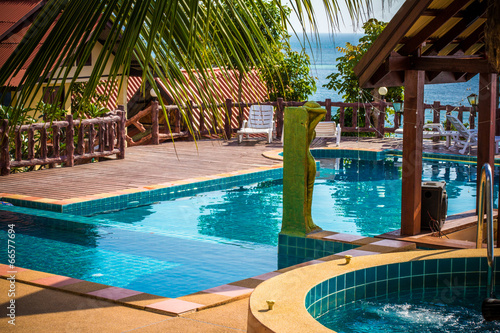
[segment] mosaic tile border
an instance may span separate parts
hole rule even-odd
[[[487,283],[487,259],[483,257],[471,257],[467,258],[452,258],[411,261],[371,267],[350,272],[333,277],[315,286],[305,296],[305,306],[308,312],[316,319],[320,317],[329,311],[355,301],[369,298],[386,296],[390,294],[424,289],[429,287],[429,292],[437,288],[462,288],[467,287],[478,288],[485,287]],[[500,283],[500,270],[497,265],[494,279],[496,284]]]
[[[69,214],[86,216],[110,210],[129,208],[152,203],[163,200],[168,200],[180,197],[193,195],[205,191],[211,191],[225,189],[232,186],[252,183],[267,180],[278,179],[282,178],[283,172],[282,164],[269,167],[265,167],[222,174],[212,176],[189,179],[119,191],[112,193],[106,193],[80,198],[75,198],[59,201],[52,199],[37,198],[19,195],[15,195],[4,193],[0,193],[0,200],[9,202],[17,206],[35,209]]]

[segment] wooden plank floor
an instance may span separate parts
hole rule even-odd
[[[156,146],[140,146],[127,148],[125,160],[109,160],[97,163],[81,165],[70,168],[59,168],[49,169],[0,177],[0,193],[17,194],[61,200],[158,184],[167,182],[255,168],[261,166],[270,166],[281,162],[268,159],[262,156],[263,152],[282,148],[282,144],[276,141],[268,145],[265,140],[251,139],[239,145],[234,138],[230,142],[219,140],[202,140],[197,142],[198,150],[194,142],[179,141],[175,143],[175,149],[173,143],[166,143]],[[402,140],[393,138],[365,138],[347,137],[342,139],[341,147],[353,149],[402,149]],[[439,153],[457,153],[456,150],[449,150],[445,148],[443,142],[435,143],[429,140],[424,140],[424,150]],[[328,144],[321,139],[317,139],[311,144],[313,148],[324,147]]]
[[[268,159],[262,156],[263,152],[280,148],[281,144],[267,144],[262,140],[253,140],[245,141],[239,146],[235,140],[228,142],[217,140],[204,140],[197,142],[198,148],[194,142],[176,142],[175,146],[171,143],[166,143],[156,146],[140,146],[127,148],[125,160],[107,160],[102,162],[80,165],[70,168],[61,168],[47,169],[26,173],[12,174],[8,176],[0,177],[0,193],[19,194],[60,200],[133,188],[163,183],[171,181],[193,178],[277,164],[282,162]]]

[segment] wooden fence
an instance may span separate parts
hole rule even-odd
[[[74,120],[72,115],[67,115],[65,121],[55,121],[51,123],[39,123],[17,126],[13,132],[13,140],[9,138],[9,123],[7,119],[0,120],[0,175],[8,175],[13,167],[28,167],[42,165],[48,165],[52,167],[56,164],[64,164],[64,166],[71,167],[78,161],[104,157],[115,154],[122,160],[125,156],[125,112],[117,109],[117,112],[101,118]],[[12,159],[10,150],[13,143],[14,153]],[[27,136],[27,147],[23,142],[23,138]],[[77,143],[75,149],[75,138]]]
[[[146,133],[145,125],[141,123],[141,119],[147,117],[151,127],[149,134],[144,136],[139,141],[134,141],[128,136],[127,141],[130,146],[149,143],[156,144],[166,139],[181,137],[191,137],[191,132],[198,136],[210,133],[223,134],[226,138],[230,138],[232,134],[240,128],[243,120],[248,119],[248,108],[253,104],[273,105],[275,109],[276,132],[279,139],[282,133],[284,109],[289,106],[302,106],[305,102],[287,102],[280,98],[275,102],[234,103],[231,99],[227,99],[224,104],[216,105],[219,113],[217,119],[214,119],[212,112],[206,112],[209,108],[203,105],[196,105],[192,102],[179,108],[173,105],[166,107],[166,113],[171,125],[167,125],[165,116],[158,102],[154,102],[148,107],[127,121],[126,126],[134,125],[140,132]],[[332,102],[329,98],[324,101],[317,102],[327,110],[326,121],[332,120],[332,114],[338,113],[339,122],[343,133],[369,132],[374,133],[379,137],[383,137],[387,133],[392,133],[401,125],[401,113],[395,113],[391,127],[386,127],[386,115],[387,107],[393,107],[391,102],[354,103]],[[475,113],[471,107],[460,106],[442,105],[438,101],[432,104],[425,104],[425,109],[433,112],[433,122],[440,122],[440,118],[443,111],[449,114],[453,111],[458,113],[458,118],[464,122],[464,113],[469,113],[468,123],[474,129]],[[363,126],[358,126],[358,115],[363,109],[365,121]],[[163,122],[163,130],[159,127]],[[446,124],[448,130],[451,124]],[[181,116],[181,109],[185,117]]]

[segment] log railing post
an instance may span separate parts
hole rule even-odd
[[[469,113],[469,128],[471,129],[475,129],[475,109],[476,107],[474,106],[469,108],[470,112]],[[497,128],[497,130],[500,130],[500,128]],[[497,112],[498,114],[498,109]]]
[[[352,109],[353,109],[352,116],[352,127],[355,129],[357,129],[358,125],[357,119],[358,117],[358,108],[357,106],[353,106]]]
[[[118,144],[120,152],[116,156],[120,159],[124,159],[125,157],[126,135],[126,130],[125,126],[126,118],[125,112],[122,108],[118,113],[119,117],[120,117],[120,121],[117,125],[118,131]]]
[[[20,126],[19,129],[15,131],[15,161],[19,161],[18,162],[22,160],[22,134]],[[42,134],[42,138],[41,136],[42,144],[42,149],[43,147],[43,131]],[[46,138],[45,140],[45,148],[46,146]],[[43,153],[43,148],[42,150],[42,155]],[[46,159],[46,154],[45,157]]]
[[[331,121],[331,99],[326,99],[325,102],[325,108],[327,112],[325,118],[326,121]]]
[[[452,107],[450,105],[446,105],[446,115],[451,115]],[[451,123],[447,121],[446,122],[446,127],[445,127],[448,132],[451,128]]]
[[[4,119],[0,124],[1,133],[0,140],[0,174],[3,176],[10,174],[10,164],[9,141],[9,126],[8,119]]]
[[[73,167],[74,165],[74,127],[73,116],[70,114],[66,116],[66,120],[68,124],[66,131],[66,161],[65,166],[69,167]]]
[[[433,123],[440,123],[440,101],[434,101],[433,106],[432,104],[433,114]],[[441,139],[438,137],[434,137],[433,140],[433,142],[437,142]]]
[[[380,102],[380,106],[379,107],[380,111],[378,117],[378,124],[377,137],[379,138],[383,138],[385,133],[385,115],[387,111],[386,106],[387,108],[387,105],[384,100]]]
[[[231,99],[226,99],[225,106],[226,106],[225,121],[224,127],[225,131],[225,135],[228,141],[229,139],[230,141],[232,134],[231,122],[232,114],[232,109],[233,103]]]
[[[152,126],[151,130],[151,134],[152,144],[154,145],[158,145],[159,143],[159,123],[158,118],[159,112],[158,105],[158,101],[153,101],[152,103],[151,114]]]
[[[283,128],[284,124],[284,113],[283,98],[277,98],[276,123],[276,134],[278,139],[282,139]]]
[[[345,110],[344,106],[341,106],[339,109],[339,122],[342,130],[344,129],[345,125]]]

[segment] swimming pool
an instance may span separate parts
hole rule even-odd
[[[35,216],[26,208],[11,212],[0,211],[0,219],[17,224],[18,266],[169,297],[175,297],[272,271],[278,268],[277,250],[278,236],[281,224],[282,196],[282,180],[264,176],[256,184],[247,179],[246,185],[229,184],[229,188],[203,191],[185,188],[175,195],[173,199],[87,217],[55,213],[50,216]],[[313,217],[316,223],[327,230],[370,236],[376,235],[399,228],[401,156],[378,154],[370,155],[322,159],[316,184],[313,205]],[[450,201],[449,214],[475,208],[475,166],[458,162],[430,160],[425,162],[423,177],[428,180],[446,180]],[[6,240],[7,232],[1,231],[0,240]],[[144,203],[134,197],[129,203]]]

